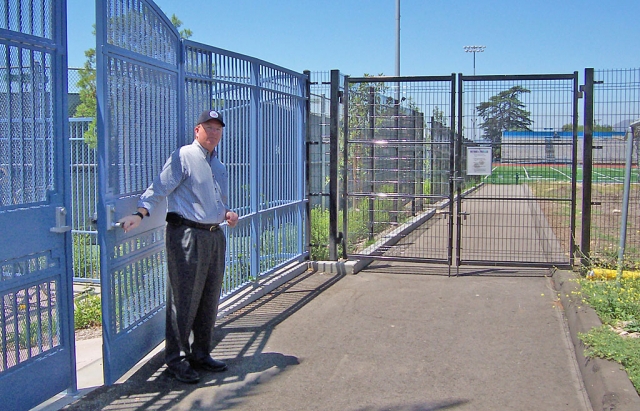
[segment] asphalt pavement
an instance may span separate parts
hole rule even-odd
[[[586,308],[568,301],[571,273],[539,269],[477,268],[469,267],[450,277],[447,267],[378,262],[355,275],[315,272],[304,273],[253,303],[221,319],[216,330],[217,345],[212,356],[228,362],[228,370],[221,373],[203,373],[200,383],[192,385],[176,382],[165,372],[161,346],[124,380],[112,386],[101,386],[101,361],[91,359],[78,375],[84,386],[77,398],[69,396],[46,409],[83,410],[340,410],[351,411],[504,410],[638,410],[638,397],[621,367],[602,360],[589,360],[576,353],[570,327],[591,314]],[[616,370],[622,385],[616,385],[608,374]],[[603,366],[608,375],[602,379]]]

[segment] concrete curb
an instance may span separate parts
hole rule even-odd
[[[571,339],[574,346],[576,357],[591,404],[594,411],[635,411],[640,410],[640,397],[631,382],[626,372],[620,365],[612,361],[596,358],[589,358],[584,355],[586,347],[578,337],[578,333],[586,333],[592,328],[601,326],[602,324],[594,309],[580,302],[578,297],[575,293],[579,288],[578,284],[571,280],[577,277],[574,272],[559,270],[553,276],[554,287],[558,292],[567,320]]]

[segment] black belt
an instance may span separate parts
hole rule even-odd
[[[166,221],[171,224],[178,225],[184,225],[189,227],[211,231],[215,231],[219,228],[219,224],[209,224],[201,223],[186,219],[181,215],[177,213],[172,212],[168,212],[166,216]]]

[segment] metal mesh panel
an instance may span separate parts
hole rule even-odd
[[[125,2],[121,0],[107,0],[106,17],[109,27],[107,38],[107,43],[146,56],[173,66],[177,65],[178,57],[177,39],[170,26],[165,25],[156,7],[152,7],[148,2],[141,0],[129,0]]]
[[[344,106],[343,101],[337,96],[344,92],[344,76],[336,71],[310,73],[311,83],[310,88],[308,140],[307,144],[309,212],[310,216],[310,239],[311,259],[316,260],[323,260],[336,259],[338,254],[338,220],[343,221],[339,217],[338,201],[335,201],[335,208],[330,207],[333,198],[337,199],[338,193],[338,179],[332,182],[331,172],[338,173],[338,156],[339,146],[343,142],[338,135],[343,126]],[[331,152],[332,146],[331,131],[335,126],[335,154]],[[335,105],[332,105],[331,98],[336,98]],[[333,211],[337,211],[334,217]]]
[[[14,46],[0,45],[0,206],[23,205],[47,200],[47,191],[54,190],[53,168],[55,159],[53,148],[54,142],[51,82],[52,84],[51,56],[47,53]]]
[[[167,72],[114,58],[109,58],[108,65],[109,76],[107,85],[110,103],[115,105],[109,109],[109,134],[108,142],[109,156],[112,160],[109,165],[109,184],[115,194],[121,194],[141,191],[147,188],[159,172],[163,163],[157,159],[166,159],[177,147],[178,122],[177,103],[177,74]],[[150,145],[149,136],[153,136],[154,142]]]
[[[323,209],[328,207],[329,183],[329,140],[330,92],[330,88],[328,83],[330,79],[330,73],[326,72],[315,72],[311,74],[312,89],[311,87],[309,123],[310,134],[308,138],[310,142],[308,159],[310,179],[309,183],[310,201],[312,209],[321,205]]]
[[[98,182],[97,157],[96,149],[91,147],[85,143],[84,134],[89,128],[92,118],[69,118],[70,135],[71,171],[71,220],[73,244],[73,267],[75,279],[99,281],[99,248],[97,238],[97,228],[93,221],[97,215]]]
[[[465,77],[462,83],[463,112],[461,156],[466,156],[468,147],[489,147],[491,154],[491,172],[487,175],[470,175],[466,157],[462,157],[458,167],[461,171],[463,199],[459,203],[462,227],[458,246],[461,262],[489,262],[567,265],[571,257],[572,243],[572,208],[575,201],[573,159],[575,145],[573,131],[575,103],[575,75],[559,76],[515,76],[511,78]]]
[[[153,181],[172,152],[181,144],[182,128],[180,69],[180,39],[177,30],[151,0],[108,0],[97,4],[98,21],[95,29],[101,46],[97,54],[97,88],[100,113],[104,116],[98,119],[98,145],[100,160],[100,189],[104,191],[100,199],[98,225],[105,228],[99,231],[100,260],[107,263],[102,266],[104,339],[105,383],[111,384],[161,340],[165,291],[164,221],[155,215],[144,221],[143,230],[129,234],[115,229],[109,222],[135,208],[135,200]],[[146,336],[135,344],[129,344],[136,334]]]
[[[44,38],[49,39],[53,39],[54,31],[53,16],[51,12],[51,0],[16,0],[12,1],[4,1],[0,2],[0,14],[3,18],[0,21],[0,28]]]
[[[348,133],[345,148],[345,177],[347,184],[347,246],[350,254],[375,254],[382,257],[444,260],[448,258],[449,223],[435,224],[435,218],[428,223],[428,236],[421,235],[416,228],[449,204],[449,185],[452,107],[451,102],[452,78],[432,78],[387,80],[379,77],[374,79],[349,79]]]
[[[4,294],[0,300],[0,372],[5,371],[19,364],[44,353],[61,344],[59,327],[60,323],[57,301],[56,282],[48,281],[10,293]]]
[[[261,153],[263,168],[262,196],[260,200],[260,209],[265,210],[277,206],[283,205],[304,197],[304,193],[296,192],[299,187],[295,182],[300,168],[298,152],[300,142],[296,137],[299,123],[297,102],[295,97],[263,90],[262,97],[263,102],[261,106],[263,122],[263,149]]]
[[[304,208],[305,195],[304,184],[304,108],[305,100],[303,86],[306,81],[303,76],[256,59],[193,42],[185,41],[185,134],[189,140],[193,134],[194,120],[203,109],[215,109],[222,113],[226,125],[223,138],[218,148],[221,161],[226,165],[229,175],[229,206],[241,216],[240,224],[232,230],[227,230],[227,269],[222,292],[225,296],[259,278],[271,273],[288,262],[301,258],[304,253],[304,213],[299,212]]]
[[[630,125],[640,120],[640,69],[628,69],[626,70],[595,70],[594,75],[595,82],[594,90],[593,162],[592,181],[591,243],[590,255],[597,264],[616,266],[621,234],[622,201],[623,197],[627,142]],[[640,259],[640,189],[639,165],[640,153],[640,125],[636,125],[631,132],[633,136],[632,164],[625,252],[625,262],[632,265]]]
[[[165,301],[166,295],[165,275],[166,271],[166,260],[164,246],[164,226],[133,239],[128,239],[114,245],[109,259],[113,261],[120,259],[124,260],[142,251],[154,250],[151,254],[137,260],[133,263],[122,266],[115,266],[110,276],[110,286],[111,294],[109,303],[111,307],[115,307],[115,313],[109,317],[111,321],[108,325],[114,333],[120,333],[136,325],[140,321],[161,309]]]

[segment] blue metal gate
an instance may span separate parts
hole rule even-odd
[[[104,384],[112,384],[164,339],[165,267],[164,244],[164,215],[157,213],[146,219],[141,228],[127,234],[113,224],[117,219],[135,210],[137,197],[152,181],[172,151],[178,147],[183,129],[179,104],[181,93],[179,68],[180,58],[180,39],[177,30],[153,2],[141,0],[106,1],[98,0],[96,29],[98,44],[97,62],[99,199],[98,204],[98,236],[100,247],[103,325]]]
[[[171,152],[192,140],[195,117],[201,110],[211,108],[224,113],[227,128],[219,149],[221,159],[227,166],[230,178],[230,206],[242,216],[238,226],[228,232],[227,270],[222,292],[222,301],[236,293],[259,288],[261,280],[289,264],[308,259],[305,175],[305,144],[308,77],[256,59],[193,42],[180,40],[177,30],[151,0],[97,0],[98,74],[98,162],[99,166],[98,237],[100,246],[103,322],[104,382],[111,385],[164,339],[165,289],[164,213],[155,213],[132,232],[125,233],[114,225],[115,221],[135,209],[137,199],[159,172]]]
[[[71,238],[66,214],[70,203],[68,166],[69,162],[66,91],[66,0],[0,1],[0,225],[3,229],[0,250],[0,404],[3,409],[17,410],[30,408],[68,388],[75,390],[76,385],[71,272]]]

